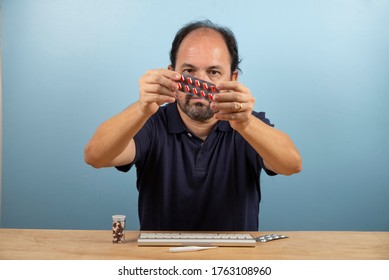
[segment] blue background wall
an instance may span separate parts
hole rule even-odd
[[[135,171],[125,174],[109,169],[95,170],[83,162],[83,149],[98,125],[136,100],[138,96],[137,81],[147,69],[167,67],[170,45],[176,31],[188,21],[206,18],[230,27],[236,34],[243,60],[241,82],[250,88],[257,100],[255,110],[266,111],[271,121],[293,138],[303,157],[304,169],[302,173],[289,177],[263,177],[263,201],[261,205],[260,230],[389,230],[389,109],[389,0],[249,1],[197,1],[198,9],[182,1],[89,0],[71,1],[33,0],[1,0],[3,72],[3,160],[1,227],[109,229],[111,214],[127,214],[129,229],[138,229]]]

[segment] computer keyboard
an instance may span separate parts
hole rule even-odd
[[[242,246],[246,247],[249,246],[256,246],[256,241],[250,234],[234,233],[202,233],[198,232],[192,233],[186,233],[148,232],[146,233],[140,233],[138,240],[138,246],[229,246],[233,247]]]

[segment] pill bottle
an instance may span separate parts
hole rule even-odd
[[[125,241],[125,232],[126,216],[124,215],[113,215],[112,218],[112,233],[113,237],[112,242],[115,243],[124,243]]]

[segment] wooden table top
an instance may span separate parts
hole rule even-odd
[[[126,242],[122,244],[113,244],[111,230],[59,230],[37,229],[8,229],[0,228],[0,259],[17,260],[28,260],[33,259],[44,260],[48,259],[65,260],[78,260],[82,259],[97,260],[133,259],[142,260],[189,260],[193,259],[200,260],[261,260],[375,260],[389,260],[389,232],[321,231],[261,232],[246,232],[256,236],[273,233],[277,233],[289,236],[289,238],[263,243],[257,243],[255,247],[221,247],[210,250],[191,252],[174,253],[168,252],[168,247],[138,247],[136,241],[140,231],[126,231]]]

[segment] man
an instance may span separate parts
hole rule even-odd
[[[173,42],[170,56],[171,64],[168,68],[148,71],[139,81],[140,98],[123,111],[100,125],[85,149],[85,161],[96,168],[116,166],[120,171],[128,171],[134,164],[137,169],[137,187],[139,191],[139,216],[141,230],[254,230],[258,230],[258,220],[260,196],[260,175],[263,168],[268,175],[282,174],[289,175],[299,172],[302,168],[301,158],[291,139],[284,133],[274,128],[264,114],[253,111],[255,100],[248,88],[238,82],[239,58],[235,37],[229,29],[216,25],[209,21],[201,21],[186,25],[177,34]],[[221,92],[213,95],[213,101],[190,95],[178,90],[177,82],[182,74],[186,74],[214,83]]]

